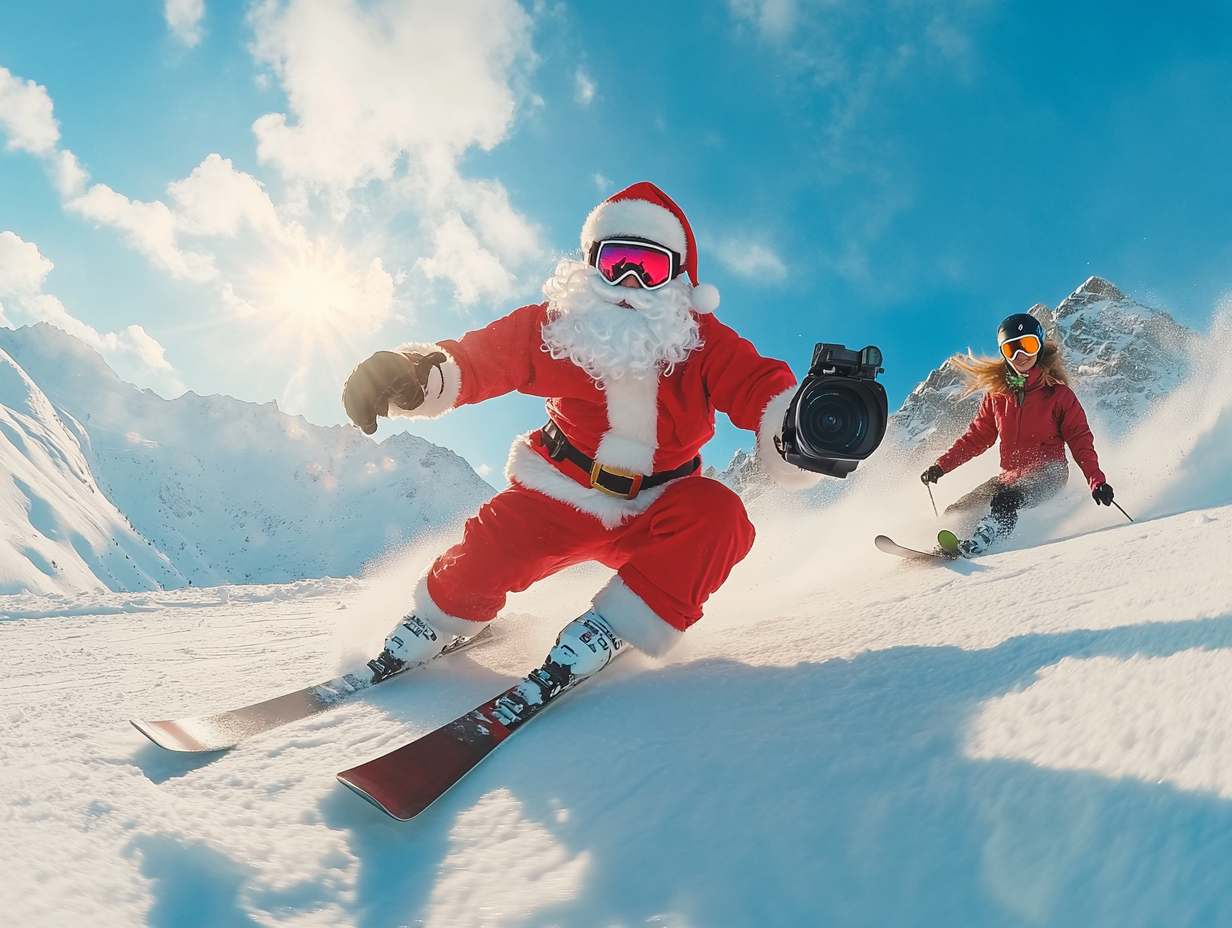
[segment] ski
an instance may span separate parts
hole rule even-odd
[[[899,545],[886,535],[877,535],[875,539],[876,547],[883,552],[911,560],[933,560],[945,562],[953,558],[933,553],[921,551]]]
[[[339,781],[385,813],[400,821],[409,821],[442,796],[519,728],[589,677],[569,682],[561,686],[546,664],[506,691],[442,727],[370,761],[336,774]]]
[[[134,727],[160,747],[177,752],[210,752],[228,749],[256,735],[331,709],[360,692],[415,668],[407,669],[379,679],[374,671],[349,674],[241,708],[212,715],[160,721],[130,720]],[[488,625],[479,633],[467,639],[460,639],[447,646],[437,657],[460,652],[494,637]]]

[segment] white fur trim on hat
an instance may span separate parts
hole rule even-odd
[[[757,434],[756,459],[763,472],[787,489],[798,490],[811,488],[820,481],[820,475],[803,469],[787,462],[778,451],[775,445],[775,438],[781,439],[784,417],[797,388],[793,386],[771,400],[766,406]]]
[[[668,209],[645,200],[631,200],[604,201],[594,208],[585,221],[581,235],[581,244],[584,260],[588,255],[592,244],[603,239],[624,236],[642,238],[666,246],[680,254],[682,262],[687,261],[687,241],[684,229],[677,217]]]
[[[596,518],[608,529],[615,528],[628,519],[645,512],[662,493],[666,486],[658,486],[641,492],[631,501],[580,484],[559,470],[530,447],[530,433],[517,437],[513,444],[504,473],[507,479],[572,507]]]
[[[450,635],[461,635],[467,637],[477,634],[488,623],[469,620],[448,614],[435,603],[427,589],[427,573],[419,579],[412,598],[414,614],[440,632]]]
[[[616,575],[598,592],[593,600],[594,607],[619,638],[641,651],[655,657],[663,656],[679,642],[684,634],[659,616]]]
[[[438,351],[446,355],[447,360],[438,368],[433,368],[429,373],[429,378],[424,390],[425,395],[423,403],[414,410],[406,410],[391,404],[389,408],[389,416],[422,419],[438,418],[455,407],[461,390],[461,372],[459,366],[440,345],[428,343],[407,343],[396,349],[401,353],[413,352],[425,355]]]
[[[692,288],[690,299],[691,304],[696,311],[702,314],[711,314],[720,304],[720,293],[716,286],[706,283],[701,283]]]

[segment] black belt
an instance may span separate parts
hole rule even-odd
[[[541,430],[541,439],[553,461],[571,461],[589,475],[591,487],[612,495],[632,500],[641,491],[693,473],[701,466],[701,455],[673,470],[643,475],[604,466],[584,454],[571,443],[554,421],[550,420]]]

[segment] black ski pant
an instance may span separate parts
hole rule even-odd
[[[1001,474],[978,486],[945,509],[945,514],[967,513],[987,505],[995,522],[998,535],[1008,535],[1016,526],[1019,509],[1032,508],[1054,497],[1065,485],[1068,479],[1068,464],[1064,461],[1049,463],[1015,480],[1008,480]]]

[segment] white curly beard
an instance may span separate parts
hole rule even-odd
[[[544,282],[543,291],[549,302],[549,321],[541,328],[545,349],[555,359],[569,359],[602,385],[628,377],[643,378],[654,371],[668,372],[701,345],[697,321],[690,309],[690,287],[683,276],[655,291],[611,285],[592,267],[574,259],[561,259],[554,274]]]

